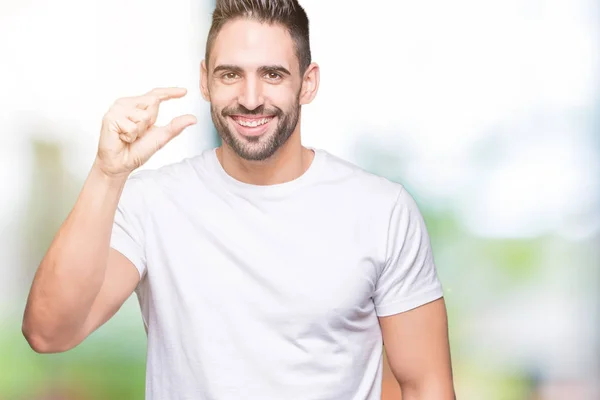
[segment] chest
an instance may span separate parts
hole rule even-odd
[[[329,324],[363,318],[372,312],[372,294],[376,284],[378,267],[378,243],[367,218],[360,217],[350,204],[328,204],[310,198],[296,204],[282,203],[258,204],[241,199],[216,201],[209,207],[182,208],[174,206],[154,218],[151,238],[147,249],[148,277],[152,290],[184,309],[206,308],[220,315],[240,314],[240,310],[270,324],[284,324],[291,319],[309,324]]]

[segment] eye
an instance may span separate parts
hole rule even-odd
[[[268,80],[275,81],[282,79],[282,75],[276,72],[270,71],[265,74],[265,76]]]
[[[238,74],[233,72],[229,72],[224,74],[223,73],[222,78],[225,80],[233,80],[237,78],[238,76]]]

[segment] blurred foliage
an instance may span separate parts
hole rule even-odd
[[[48,394],[54,392],[56,399],[69,400],[143,399],[144,395],[145,369],[145,338],[142,330],[136,332],[114,325],[104,326],[76,348],[64,353],[56,354],[37,354],[31,350],[19,331],[7,336],[0,336],[0,352],[2,359],[0,366],[0,399],[7,400],[27,400],[49,399]],[[101,333],[110,335],[100,339]]]
[[[63,158],[63,150],[60,142],[44,141],[34,139],[31,143],[31,149],[33,156],[32,174],[25,216],[23,223],[23,242],[22,258],[26,273],[34,271],[45,253],[58,229],[72,208],[81,187],[81,182],[77,182],[74,177],[70,176],[64,167]]]

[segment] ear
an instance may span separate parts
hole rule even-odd
[[[202,60],[201,64],[200,83],[200,88],[202,96],[206,101],[210,102],[210,94],[208,88],[208,73],[206,64],[205,60]]]
[[[301,91],[300,100],[300,105],[309,104],[315,97],[317,93],[319,87],[320,75],[320,70],[319,66],[315,63],[311,63],[307,69],[304,74]]]

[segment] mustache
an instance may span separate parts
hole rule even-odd
[[[262,105],[252,110],[250,110],[242,105],[235,105],[237,106],[228,107],[224,108],[221,112],[222,117],[227,117],[233,115],[262,115],[271,116],[275,117],[283,114],[282,110],[276,107],[271,108],[267,109],[264,105]]]

